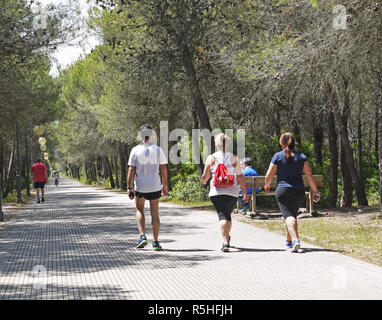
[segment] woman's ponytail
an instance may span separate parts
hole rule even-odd
[[[294,156],[294,153],[292,152],[295,148],[295,140],[291,133],[284,133],[280,138],[280,144],[283,149],[285,153],[285,159],[289,161],[291,161]]]

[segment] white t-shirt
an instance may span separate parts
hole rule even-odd
[[[141,144],[133,148],[130,154],[128,165],[136,167],[135,174],[136,174],[135,181],[135,191],[145,193],[156,192],[162,189],[159,166],[168,163],[165,155],[163,151],[159,146],[147,143],[141,143]]]

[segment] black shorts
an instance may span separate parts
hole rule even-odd
[[[282,214],[285,219],[288,217],[292,216],[296,219],[300,206],[305,198],[305,189],[298,189],[283,187],[276,189],[276,199]]]
[[[45,186],[45,182],[35,182],[34,185],[35,189],[40,189],[38,188],[43,189]]]
[[[233,210],[236,205],[238,198],[239,197],[235,197],[228,195],[218,195],[216,196],[211,196],[210,198],[217,212],[219,218],[219,222],[220,220],[224,220],[231,221],[231,214]]]
[[[147,193],[143,193],[136,191],[135,190],[135,194],[137,198],[141,198],[143,197],[147,200],[155,200],[160,198],[161,196],[161,190],[159,190],[159,191]]]

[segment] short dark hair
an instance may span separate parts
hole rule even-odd
[[[38,158],[37,157],[36,162],[41,162],[41,160],[42,159]]]
[[[244,163],[248,166],[252,166],[252,162],[251,158],[247,157],[249,158],[245,158],[245,162]]]

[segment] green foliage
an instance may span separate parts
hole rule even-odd
[[[109,176],[104,182],[103,186],[107,189],[111,189],[111,184]]]
[[[254,135],[246,137],[246,156],[251,158],[253,163],[253,168],[257,171],[259,175],[265,175],[268,169],[270,162],[272,158],[275,153],[280,151],[280,148],[278,140],[280,138],[274,135],[271,139],[263,136],[257,136]]]
[[[377,174],[376,176],[368,177],[366,179],[365,183],[365,187],[367,191],[367,196],[372,202],[376,202],[379,201],[380,197],[380,186],[379,177]]]
[[[185,201],[195,201],[195,202],[208,200],[209,187],[203,187],[200,181],[200,176],[198,172],[195,172],[190,175],[187,174],[178,180],[173,187],[170,193],[170,198]]]

